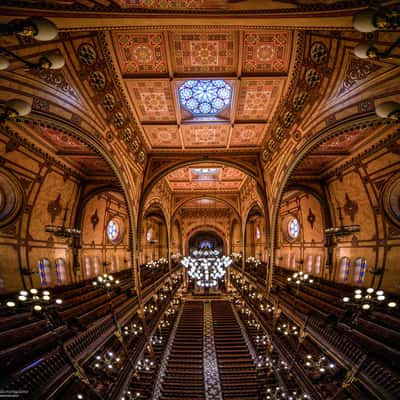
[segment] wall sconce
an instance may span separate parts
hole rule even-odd
[[[33,63],[25,60],[21,57],[3,47],[0,47],[0,53],[3,53],[3,55],[0,54],[0,71],[5,70],[9,67],[10,63],[8,59],[5,55],[20,61],[30,69],[34,69],[38,70],[43,69],[61,69],[65,64],[65,59],[61,54],[54,52],[44,55],[40,57],[37,63]]]
[[[49,41],[57,38],[58,30],[55,24],[49,20],[45,18],[39,17],[31,17],[26,19],[13,21],[6,24],[0,24],[0,36],[13,35],[17,35],[27,37],[32,37],[39,41]]]
[[[29,114],[31,111],[31,104],[23,100],[19,99],[12,99],[0,105],[0,122],[5,122],[5,121]]]
[[[397,29],[400,24],[400,13],[396,10],[388,10],[383,8],[373,9],[375,8],[370,8],[360,12],[353,17],[353,27],[360,32],[367,33],[373,32],[379,29]]]
[[[400,103],[394,102],[395,101],[391,101],[383,103],[382,103],[377,106],[375,110],[377,115],[378,116],[382,118],[388,118],[394,121],[399,121],[400,119]]]

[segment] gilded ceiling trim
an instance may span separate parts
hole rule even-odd
[[[174,209],[171,215],[171,220],[175,217],[178,212],[180,208],[184,207],[185,204],[190,201],[198,199],[211,199],[220,201],[226,204],[229,208],[233,210],[235,214],[239,219],[240,221],[240,214],[236,207],[229,201],[222,196],[218,196],[217,194],[213,195],[214,194],[200,194],[190,193],[189,196],[177,204],[177,205]]]

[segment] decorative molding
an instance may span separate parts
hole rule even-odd
[[[346,203],[345,201],[344,208],[344,212],[348,215],[349,215],[352,222],[354,223],[355,216],[357,213],[359,208],[358,204],[355,200],[351,200],[347,192],[345,194]]]
[[[214,339],[213,320],[212,311],[210,302],[204,302],[204,316],[203,339],[203,365],[205,397],[206,400],[223,400],[222,393],[222,389],[219,377],[219,370]]]
[[[62,206],[60,202],[61,198],[61,194],[59,193],[54,201],[49,201],[47,209],[47,211],[49,214],[51,218],[51,222],[54,223],[56,217],[60,215],[62,210]]]

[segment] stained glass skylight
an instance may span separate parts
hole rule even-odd
[[[180,103],[187,110],[196,116],[202,116],[215,115],[224,110],[231,102],[232,92],[232,88],[228,83],[220,79],[218,80],[189,80],[180,86],[178,90]]]

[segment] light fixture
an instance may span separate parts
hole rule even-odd
[[[296,336],[299,334],[299,330],[297,326],[284,323],[283,324],[279,324],[277,327],[277,331],[285,336],[287,336],[291,335]]]
[[[63,238],[77,237],[80,236],[81,231],[78,229],[73,228],[69,227],[66,227],[66,221],[68,208],[65,208],[64,216],[62,225],[46,225],[45,227],[45,231],[51,233],[55,236]]]
[[[99,276],[98,275],[97,280],[96,280],[92,282],[93,286],[98,286],[103,288],[107,291],[112,287],[119,284],[120,283],[119,280],[114,280],[114,278],[112,275],[108,274],[104,274]]]
[[[93,368],[96,370],[100,370],[104,372],[108,372],[114,369],[119,366],[121,362],[120,358],[115,356],[113,352],[109,351],[107,351],[103,356],[97,355],[93,363]]]
[[[290,284],[300,285],[303,284],[307,284],[305,283],[311,284],[314,282],[313,278],[308,275],[308,274],[301,271],[299,272],[295,272],[292,276],[287,278],[287,282]]]
[[[225,276],[226,268],[232,263],[232,259],[227,256],[220,256],[218,250],[209,250],[196,250],[192,252],[193,257],[184,257],[181,262],[184,267],[187,268],[189,277],[195,280],[197,286],[207,288],[216,287],[219,280]]]
[[[23,311],[30,308],[33,312],[42,313],[47,317],[47,312],[48,308],[60,305],[62,304],[62,300],[58,298],[53,300],[51,293],[47,290],[40,291],[37,289],[33,288],[29,290],[21,290],[18,295],[16,301],[10,300],[6,302],[6,306],[10,309],[20,310]]]
[[[140,392],[133,392],[128,390],[127,392],[126,390],[120,400],[134,400],[139,399],[141,395]]]
[[[143,333],[143,327],[141,324],[137,323],[132,323],[123,327],[123,334],[126,336],[132,335],[133,336],[137,336]]]
[[[42,55],[36,63],[31,62],[24,59],[11,51],[10,51],[3,47],[0,47],[0,70],[5,70],[9,67],[10,63],[6,56],[13,58],[21,62],[25,65],[30,69],[58,69],[62,68],[65,64],[65,59],[60,53],[54,52]]]
[[[336,367],[337,366],[323,355],[320,356],[316,358],[314,357],[310,354],[308,354],[305,358],[304,363],[307,368],[312,369],[321,374],[322,374],[335,371]]]
[[[18,117],[28,115],[31,111],[31,104],[23,100],[19,99],[12,99],[7,101],[3,104],[0,104],[0,122],[4,122],[8,120],[14,119]]]
[[[378,105],[377,105],[375,110],[377,115],[382,118],[388,118],[395,121],[399,121],[400,119],[400,103],[399,103],[392,101],[388,101],[390,102],[385,102]]]
[[[347,305],[359,308],[362,311],[367,312],[372,310],[375,308],[382,308],[393,309],[397,307],[397,303],[394,301],[388,301],[385,294],[383,290],[376,290],[373,288],[369,288],[365,290],[360,289],[356,289],[352,297],[347,296],[342,298],[343,303]]]
[[[144,359],[138,361],[136,365],[136,370],[138,371],[142,371],[142,370],[146,371],[150,371],[154,366],[155,365],[153,361],[152,360],[148,358],[144,358]]]
[[[338,227],[325,228],[325,234],[328,236],[335,236],[340,237],[349,235],[360,231],[360,225],[344,225],[343,216],[342,217],[341,207],[338,207],[340,226]]]
[[[365,42],[360,44],[354,48],[354,54],[358,57],[362,59],[385,59],[390,57],[391,53],[396,47],[400,45],[400,37],[386,50],[380,53],[373,43],[369,42]]]
[[[286,390],[282,387],[277,386],[273,388],[269,387],[266,391],[266,395],[265,399],[269,400],[273,400],[284,399],[293,400],[310,399],[310,396],[307,394],[305,394],[295,390],[291,390],[291,391]]]
[[[58,30],[56,26],[53,22],[48,19],[40,17],[31,17],[26,19],[20,19],[10,22],[6,24],[0,24],[0,36],[17,35],[27,37],[31,37],[39,41],[48,41],[52,40],[56,38],[58,34]]]
[[[393,30],[397,29],[400,25],[400,13],[396,10],[390,10],[383,8],[370,8],[360,12],[353,17],[353,27],[360,32],[367,33],[373,32],[379,29]]]

